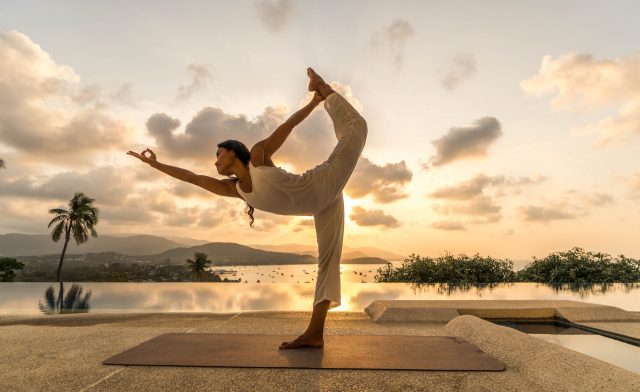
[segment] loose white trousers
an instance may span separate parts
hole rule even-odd
[[[343,243],[345,214],[344,207],[344,201],[342,192],[354,169],[365,145],[367,134],[367,122],[347,100],[336,92],[329,95],[326,99],[324,105],[333,122],[335,134],[338,142],[327,161],[315,168],[314,181],[322,206],[318,212],[313,214],[318,246],[318,273],[316,281],[314,300],[313,306],[324,300],[330,300],[329,308],[334,308],[341,305],[340,264]]]

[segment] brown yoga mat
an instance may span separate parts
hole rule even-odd
[[[251,334],[175,333],[166,333],[105,360],[102,364],[125,365],[202,366],[225,367],[306,368],[355,369],[447,370],[466,371],[501,371],[505,369],[505,365],[459,337],[449,336],[347,335],[324,335],[324,348],[278,349],[281,342],[293,340],[296,336]]]

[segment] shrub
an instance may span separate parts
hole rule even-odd
[[[516,280],[516,275],[513,269],[513,261],[506,259],[502,260],[489,257],[483,257],[478,254],[470,257],[464,254],[456,256],[446,253],[442,256],[435,258],[426,257],[422,258],[418,255],[412,254],[403,261],[402,265],[396,268],[389,264],[382,268],[378,268],[375,278],[377,282],[401,282],[424,283],[446,283],[469,284],[504,282],[510,282]]]
[[[518,281],[526,281],[552,283],[611,283],[616,282],[627,283],[640,281],[640,260],[626,258],[623,254],[614,259],[608,254],[599,252],[595,253],[586,251],[578,246],[568,251],[553,253],[542,259],[535,259],[523,269],[517,273]]]

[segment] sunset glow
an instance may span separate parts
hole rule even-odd
[[[0,169],[0,233],[48,234],[49,209],[66,206],[75,191],[86,193],[100,210],[97,233],[110,235],[149,234],[252,244],[317,244],[311,217],[281,216],[256,210],[254,228],[249,227],[244,200],[219,196],[168,176],[125,154],[151,147],[159,161],[220,179],[213,165],[217,143],[227,139],[241,140],[249,148],[264,138],[310,99],[305,68],[312,67],[359,110],[367,121],[369,132],[364,151],[345,190],[345,246],[379,248],[405,256],[413,252],[435,257],[445,251],[525,259],[575,247],[640,258],[640,90],[639,3],[631,1],[589,3],[575,2],[440,2],[407,1],[393,2],[276,2],[277,13],[263,12],[259,1],[239,1],[214,3],[186,2],[179,8],[150,2],[124,2],[112,7],[100,2],[37,2],[4,1],[0,6],[0,155],[7,167]],[[290,136],[273,158],[275,165],[299,174],[326,160],[337,142],[329,115],[321,104]],[[176,18],[190,20],[180,28],[172,27]]]

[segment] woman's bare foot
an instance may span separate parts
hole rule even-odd
[[[330,85],[325,82],[310,66],[307,70],[307,73],[310,79],[309,78],[308,91],[315,91],[319,94],[325,99],[331,94],[335,92]]]
[[[310,67],[308,68],[307,69],[307,73],[309,77],[308,90],[309,91],[318,91],[318,88],[320,84],[326,84],[322,78]]]
[[[303,334],[297,338],[292,341],[287,342],[283,342],[279,347],[279,349],[291,349],[308,347],[313,348],[319,348],[323,347],[323,337],[314,337]]]

